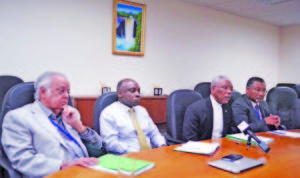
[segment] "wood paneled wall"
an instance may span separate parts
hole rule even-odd
[[[144,96],[142,98],[141,96],[141,101],[140,105],[146,108],[150,116],[156,124],[157,123],[165,123],[166,121],[166,108],[168,96]],[[98,98],[99,97],[73,97],[73,101],[74,107],[78,109],[81,115],[81,117],[83,124],[87,126],[92,128],[94,127],[93,118],[94,107],[95,103]]]

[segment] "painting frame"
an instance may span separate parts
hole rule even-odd
[[[122,0],[114,0],[113,16],[112,43],[112,54],[128,55],[139,56],[144,56],[145,36],[145,29],[146,5],[128,1]]]

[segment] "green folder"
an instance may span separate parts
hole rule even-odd
[[[108,172],[113,174],[117,174],[119,170],[120,171],[124,174],[130,175],[134,169],[134,175],[138,175],[148,170],[152,169],[155,165],[153,162],[144,161],[142,160],[138,160],[122,156],[119,156],[111,154],[107,154],[103,156],[99,158],[98,157],[99,161],[98,165],[91,167],[91,168],[102,171]]]
[[[234,134],[226,135],[226,138],[233,140],[239,141],[242,142],[247,142],[248,138],[248,135],[244,135],[243,133],[237,133],[239,134]],[[261,136],[257,136],[260,140],[268,144],[274,141],[274,139],[272,138]],[[255,145],[257,145],[256,141],[253,139],[251,139],[251,143]]]

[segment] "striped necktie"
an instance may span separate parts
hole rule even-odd
[[[130,114],[131,114],[134,125],[136,130],[140,145],[141,151],[150,149],[150,148],[145,137],[145,135],[142,130],[135,116],[134,111],[132,108],[130,109],[129,110]]]

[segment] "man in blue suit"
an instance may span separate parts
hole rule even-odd
[[[95,158],[89,158],[88,152],[83,142],[102,148],[102,142],[100,136],[93,130],[84,126],[81,121],[79,112],[74,108],[67,105],[69,96],[70,85],[65,76],[59,73],[47,72],[40,76],[35,83],[36,94],[35,92],[35,102],[11,111],[7,113],[4,119],[3,124],[2,143],[5,151],[14,169],[20,172],[26,177],[42,177],[65,168],[76,165],[87,167],[93,165],[97,164],[98,160]]]

